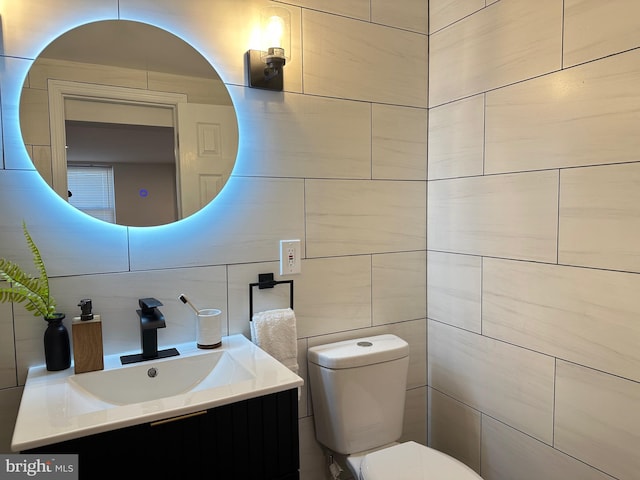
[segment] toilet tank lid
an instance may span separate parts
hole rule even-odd
[[[409,346],[407,342],[391,333],[382,335],[360,338],[311,347],[308,351],[308,358],[310,362],[331,369],[341,369],[358,367],[400,359],[409,355]]]

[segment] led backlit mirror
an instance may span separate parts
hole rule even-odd
[[[73,29],[54,40],[35,60],[26,78],[20,101],[20,122],[24,143],[31,158],[43,178],[60,196],[85,213],[109,222],[131,226],[150,226],[171,223],[193,214],[211,201],[227,182],[235,162],[238,145],[237,120],[232,102],[225,85],[207,60],[183,40],[164,30],[139,22],[112,20],[92,23]]]

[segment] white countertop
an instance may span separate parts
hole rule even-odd
[[[122,366],[119,355],[104,356],[104,371],[142,365],[150,367],[172,359],[224,351],[228,352],[234,360],[251,374],[251,378],[212,387],[197,389],[177,395],[124,405],[115,405],[72,386],[70,382],[75,375],[73,367],[60,372],[47,372],[45,365],[30,367],[26,381],[15,426],[11,447],[15,452],[102,432],[186,414],[247,399],[287,390],[303,385],[303,380],[289,369],[259,348],[242,335],[223,337],[222,347],[212,350],[197,349],[195,342],[175,345],[181,356]]]

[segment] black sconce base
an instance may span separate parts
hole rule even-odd
[[[247,59],[247,68],[249,80],[249,87],[269,90],[274,91],[283,91],[283,71],[281,67],[274,75],[272,70],[270,75],[268,70],[271,70],[262,59],[260,50],[249,50],[246,55]]]

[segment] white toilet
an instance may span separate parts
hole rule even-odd
[[[415,442],[397,443],[402,431],[407,376],[409,361],[409,346],[405,341],[394,335],[387,334],[316,346],[308,349],[309,375],[317,440],[332,452],[345,455],[347,463],[356,478],[363,480],[415,480],[419,479],[440,480],[475,480],[482,479],[474,471],[454,458]]]

